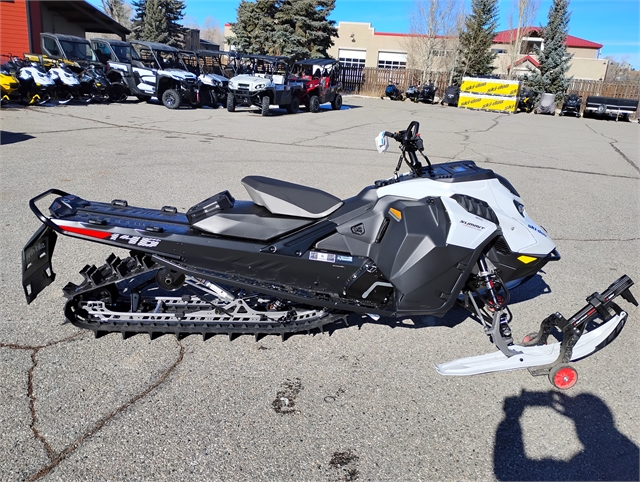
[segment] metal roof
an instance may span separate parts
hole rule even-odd
[[[569,35],[567,35],[565,43],[566,46],[572,48],[587,48],[600,49],[604,45],[576,37]],[[502,31],[497,33],[493,40],[494,43],[503,43],[508,44],[514,41],[516,34],[516,29]],[[544,29],[537,27],[525,27],[521,29],[521,35],[527,36],[532,33],[535,33],[542,37]]]
[[[222,55],[235,56],[235,52],[231,52],[216,50],[210,50],[202,49],[196,51],[197,55],[202,56],[218,56]]]
[[[317,65],[321,66],[338,63],[338,61],[334,59],[324,58],[317,58],[313,59],[307,59],[295,62],[295,65]]]
[[[139,45],[144,46],[152,50],[164,51],[176,53],[180,51],[177,48],[164,44],[156,42],[152,42],[136,40],[132,40],[130,43],[133,45]]]
[[[101,38],[92,38],[91,41],[98,41],[107,43],[114,46],[120,46],[129,47],[131,43],[124,41],[115,39]]]
[[[92,5],[85,1],[75,1],[49,0],[44,3],[47,9],[56,13],[63,17],[70,23],[79,25],[86,31],[104,33],[113,33],[123,37],[132,32]]]
[[[62,34],[45,33],[41,33],[41,37],[47,37],[45,36],[53,37],[60,40],[70,42],[89,44],[90,42],[88,39],[81,37],[74,36]]]

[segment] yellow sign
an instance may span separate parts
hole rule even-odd
[[[514,113],[517,105],[517,98],[513,97],[492,96],[486,95],[479,95],[462,92],[460,92],[458,107],[481,110],[501,112]]]
[[[511,97],[514,97],[518,95],[519,85],[519,81],[515,81],[494,79],[486,79],[470,78],[464,77],[461,86],[461,92],[476,93],[476,94],[495,95]]]

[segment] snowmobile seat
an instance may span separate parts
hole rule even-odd
[[[241,181],[254,203],[265,208],[273,214],[311,219],[316,219],[324,217],[336,211],[343,203],[339,198],[318,189],[260,176],[247,176]]]

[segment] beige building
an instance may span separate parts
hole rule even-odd
[[[450,71],[456,59],[457,38],[443,37],[428,39],[420,35],[384,32],[376,32],[370,23],[354,22],[338,22],[338,37],[334,39],[334,45],[328,52],[331,57],[338,59],[343,65],[350,66],[381,68],[415,68],[443,72]],[[495,74],[506,74],[513,68],[517,74],[523,74],[538,66],[538,60],[534,53],[534,46],[544,48],[540,28],[525,28],[525,34],[521,41],[519,52],[515,56],[515,61],[511,67],[511,45],[515,36],[512,30],[500,32],[496,35],[492,49],[498,53],[495,63]],[[568,75],[578,79],[604,80],[609,61],[599,58],[601,44],[568,35],[566,43],[568,52],[573,55]],[[232,35],[229,24],[225,24],[225,37]]]
[[[538,59],[534,52],[536,47],[544,50],[544,46],[541,29],[537,27],[527,27],[521,35],[520,49],[515,56],[515,61],[511,67],[512,57],[511,53],[516,34],[515,30],[508,30],[500,32],[496,35],[492,49],[498,54],[494,63],[496,67],[495,74],[506,74],[513,69],[517,75],[522,75],[528,72],[530,68],[535,68],[539,66]],[[604,80],[610,60],[599,58],[600,50],[604,45],[569,35],[566,40],[567,52],[573,56],[567,75],[577,79]]]

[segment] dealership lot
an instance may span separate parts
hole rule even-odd
[[[386,155],[377,154],[373,140],[381,130],[403,130],[411,120],[419,121],[427,153],[433,162],[468,158],[507,177],[521,194],[530,215],[550,232],[563,258],[511,295],[516,339],[536,329],[541,319],[558,310],[567,317],[583,306],[585,298],[626,273],[640,284],[640,170],[637,123],[520,114],[509,115],[345,96],[344,110],[291,115],[280,109],[263,118],[254,110],[173,110],[147,103],[2,109],[1,240],[0,401],[0,479],[215,480],[637,480],[640,408],[637,390],[640,310],[621,300],[630,320],[618,339],[603,350],[575,364],[581,377],[574,389],[560,393],[543,377],[534,378],[524,371],[464,377],[442,377],[433,364],[495,350],[479,326],[462,310],[454,309],[445,317],[396,321],[353,318],[323,334],[263,338],[189,337],[185,339],[105,336],[99,339],[64,322],[62,288],[68,281],[80,282],[79,270],[86,264],[100,264],[112,250],[60,236],[52,263],[58,279],[27,307],[21,287],[20,250],[40,224],[28,208],[28,200],[52,186],[97,202],[125,198],[131,205],[158,208],[170,204],[182,211],[225,188],[237,199],[249,199],[239,180],[252,173],[320,188],[344,199],[377,180],[392,177],[399,150],[393,144]],[[631,291],[640,299],[640,285]]]

